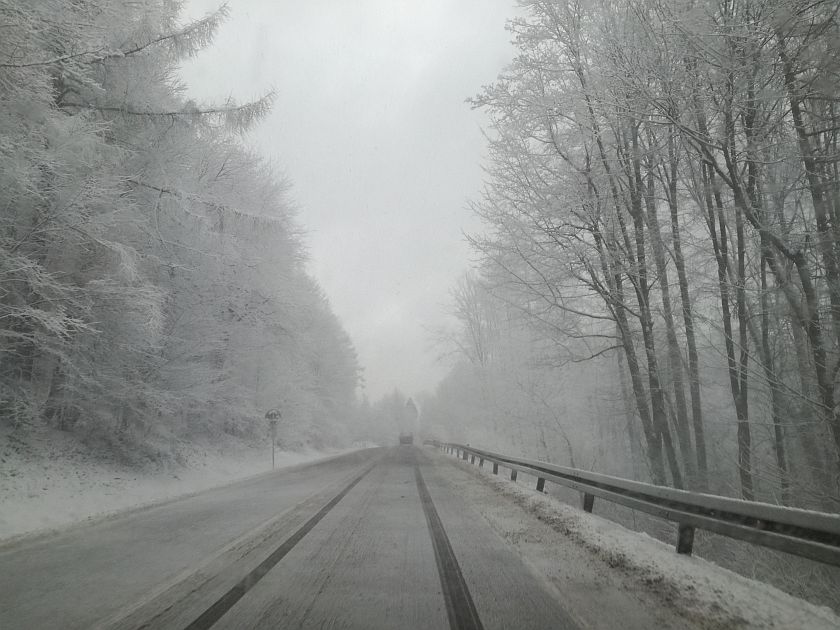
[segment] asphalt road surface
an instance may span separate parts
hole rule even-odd
[[[579,627],[559,596],[460,498],[447,480],[447,472],[415,446],[402,446],[389,449],[372,449],[282,471],[0,549],[0,629],[75,628],[156,628],[191,629],[273,628],[444,629],[541,628],[574,629]]]

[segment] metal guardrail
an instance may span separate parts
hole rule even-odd
[[[701,529],[840,567],[840,515],[779,506],[681,490],[555,465],[540,461],[514,457],[468,446],[426,440],[431,444],[463,459],[483,466],[484,462],[493,463],[493,474],[498,474],[499,465],[510,470],[510,479],[516,481],[517,471],[537,477],[536,490],[543,492],[547,480],[582,492],[583,510],[592,512],[595,496],[678,523],[676,551],[682,554],[692,554],[695,529]]]

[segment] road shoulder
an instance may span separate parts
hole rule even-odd
[[[435,461],[439,472],[468,505],[486,519],[495,532],[521,555],[524,561],[556,590],[574,613],[588,627],[596,629],[623,628],[791,628],[828,629],[840,627],[840,619],[828,608],[814,605],[789,595],[771,586],[745,578],[702,559],[677,555],[670,546],[606,520],[574,508],[525,486],[525,478],[515,483],[470,464],[425,448],[424,454]]]

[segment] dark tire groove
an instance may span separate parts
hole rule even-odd
[[[453,630],[483,630],[483,626],[451,545],[421,473],[419,465],[415,464],[415,477],[423,509],[431,536],[450,627]]]
[[[208,630],[252,588],[315,527],[319,521],[347,495],[375,466],[371,466],[353,480],[314,515],[279,546],[263,561],[191,623],[184,630]]]

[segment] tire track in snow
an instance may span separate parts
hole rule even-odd
[[[360,475],[353,480],[339,493],[334,497],[279,546],[262,562],[196,619],[187,626],[185,630],[208,630],[229,610],[298,544],[317,524],[333,508],[375,467],[375,465],[368,468]]]
[[[419,465],[415,464],[415,477],[423,509],[431,536],[450,627],[453,630],[483,630],[483,626],[453,550],[421,473]]]

